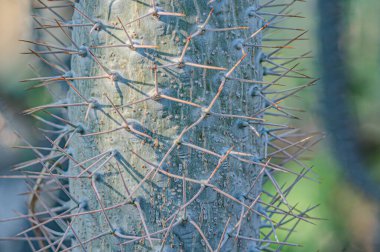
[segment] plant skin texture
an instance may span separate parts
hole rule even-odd
[[[317,81],[299,70],[297,61],[310,55],[286,57],[280,55],[294,43],[304,39],[305,32],[299,28],[281,26],[288,19],[303,17],[292,14],[292,6],[299,1],[217,0],[212,1],[188,0],[112,0],[42,1],[36,0],[40,15],[34,17],[41,40],[26,41],[34,47],[28,53],[34,55],[51,69],[51,74],[25,80],[33,83],[33,88],[63,85],[67,90],[63,98],[52,103],[29,109],[25,113],[34,117],[47,127],[43,131],[50,147],[31,146],[25,139],[25,148],[34,151],[36,159],[17,165],[14,170],[22,171],[25,175],[2,177],[32,179],[28,214],[20,217],[30,220],[30,227],[15,236],[28,242],[35,251],[279,251],[286,246],[299,246],[287,240],[300,221],[312,222],[309,213],[314,207],[302,211],[285,199],[301,179],[312,179],[306,175],[310,170],[298,157],[322,138],[318,133],[306,134],[283,123],[285,120],[297,118],[295,109],[284,106],[283,101]],[[302,80],[304,84],[297,87],[286,87],[283,81],[288,79]],[[287,183],[283,187],[275,178],[280,173],[287,173]],[[60,14],[63,9],[73,10],[72,20],[67,20]],[[286,38],[270,38],[272,32],[287,34]],[[62,61],[61,54],[70,54],[69,64]],[[296,164],[300,168],[292,169],[284,167],[289,163]]]

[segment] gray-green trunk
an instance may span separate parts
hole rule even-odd
[[[118,109],[126,120],[130,128],[93,136],[74,136],[71,146],[73,157],[78,161],[84,161],[106,151],[111,151],[82,176],[92,176],[92,184],[88,178],[70,179],[70,192],[81,202],[87,201],[88,205],[78,211],[106,209],[74,218],[73,227],[83,246],[88,251],[159,251],[167,230],[171,226],[164,251],[195,251],[216,250],[228,220],[227,234],[234,227],[247,207],[241,205],[237,200],[249,206],[261,190],[261,180],[257,182],[247,198],[247,193],[261,168],[242,160],[260,160],[264,155],[264,140],[254,134],[248,123],[254,122],[247,117],[260,117],[257,113],[265,106],[259,96],[252,96],[252,85],[227,78],[221,93],[208,116],[205,110],[217,93],[225,75],[242,57],[240,43],[260,28],[264,24],[252,13],[258,4],[256,0],[222,0],[208,5],[206,0],[162,0],[158,2],[159,11],[183,13],[187,16],[148,16],[125,27],[135,42],[146,45],[158,45],[157,49],[136,49],[125,47],[92,48],[85,56],[73,55],[70,68],[75,76],[97,76],[115,73],[116,79],[96,79],[75,81],[76,88],[84,97],[97,101],[98,105],[90,109],[86,120],[87,106],[69,107],[69,121],[82,123],[85,130],[84,134],[107,131],[121,127],[124,122],[107,97],[118,107],[146,98],[148,100]],[[73,27],[72,36],[75,43],[80,46],[106,45],[130,43],[117,18],[125,24],[151,11],[151,3],[147,0],[82,0],[75,6],[92,19],[103,23],[101,29],[90,32],[91,26]],[[247,56],[230,76],[253,80],[262,80],[262,69],[260,65],[260,51],[246,47]],[[204,23],[210,11],[213,6],[214,11],[205,30],[191,40],[183,62],[212,66],[225,67],[226,71],[197,67],[187,64],[163,67],[167,64],[178,62],[187,37],[198,30],[199,26]],[[235,239],[236,230],[224,236],[221,251],[254,251],[254,241]],[[244,218],[239,232],[241,236],[259,237],[259,217],[251,211]],[[155,93],[155,76],[152,67],[158,65],[157,76],[158,90],[160,94],[191,102],[187,104],[160,96],[153,97]],[[71,162],[70,175],[77,175],[97,159],[85,163],[82,168]],[[80,103],[84,100],[71,90],[68,95],[69,103]],[[239,26],[249,27],[227,31],[213,31],[209,29],[235,27]],[[75,11],[73,20],[89,23],[79,12]],[[261,44],[260,34],[247,42]],[[102,69],[92,56],[92,52],[106,69]],[[228,156],[218,168],[218,160],[223,160],[228,151]],[[182,206],[188,201],[192,202],[184,210]],[[216,174],[206,183],[214,170]],[[248,116],[244,118],[234,117],[230,115]],[[121,245],[125,242],[133,241],[135,236],[137,241]],[[76,238],[73,245],[81,245]],[[252,124],[260,132],[260,126]],[[109,162],[102,166],[109,156]],[[165,175],[165,170],[172,175]]]

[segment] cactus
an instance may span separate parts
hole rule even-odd
[[[285,246],[297,246],[287,241],[294,228],[290,228],[281,236],[282,227],[312,218],[308,213],[311,209],[299,210],[285,199],[300,179],[304,178],[310,169],[298,159],[300,155],[321,139],[317,133],[305,134],[273,118],[299,118],[293,114],[294,109],[281,105],[285,99],[314,84],[316,80],[299,71],[294,62],[310,56],[306,54],[287,58],[277,56],[292,43],[303,39],[304,31],[289,39],[264,37],[263,33],[272,30],[286,31],[299,29],[279,25],[283,20],[301,17],[290,13],[295,0],[286,1],[272,0],[261,3],[257,0],[161,1],[82,0],[50,1],[38,1],[40,9],[53,14],[53,18],[36,17],[37,30],[49,37],[46,41],[24,41],[36,46],[29,51],[52,69],[51,76],[28,79],[34,83],[34,87],[49,87],[62,82],[67,88],[67,94],[60,100],[24,111],[47,126],[49,147],[36,147],[28,143],[20,148],[32,149],[37,158],[18,165],[14,169],[25,171],[25,175],[12,177],[34,179],[29,205],[29,214],[21,217],[30,219],[31,227],[18,233],[38,251],[246,251],[280,250]],[[289,78],[307,80],[306,84],[293,88],[284,87],[283,80]],[[290,183],[282,187],[276,179],[277,172],[287,174]],[[67,20],[59,13],[62,8],[73,9],[72,20]],[[296,163],[301,169],[294,170],[283,167],[288,163]],[[69,64],[62,63],[61,54],[71,55]],[[27,171],[33,165],[39,165],[39,173]],[[263,183],[267,183],[273,190],[264,190]]]

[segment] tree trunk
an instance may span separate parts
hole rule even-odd
[[[255,241],[234,238],[236,234],[259,238],[259,217],[256,206],[250,209],[261,190],[261,178],[255,180],[261,168],[254,164],[264,158],[264,138],[252,134],[251,124],[261,133],[260,120],[265,103],[260,95],[255,95],[255,85],[241,82],[230,77],[261,81],[263,73],[260,63],[260,50],[242,46],[245,42],[261,44],[260,28],[265,24],[253,14],[258,5],[256,0],[225,0],[207,4],[207,1],[177,1],[161,0],[154,8],[149,1],[93,0],[83,0],[78,2],[72,19],[79,23],[90,23],[90,26],[73,26],[72,39],[82,52],[72,57],[71,68],[73,77],[93,75],[93,79],[77,79],[74,83],[77,90],[68,92],[68,103],[85,103],[89,106],[68,106],[69,121],[79,123],[84,130],[81,135],[75,135],[71,141],[72,160],[69,171],[70,176],[81,176],[69,180],[69,192],[78,202],[80,207],[73,211],[73,216],[80,212],[87,213],[74,217],[72,238],[74,247],[79,251],[84,248],[89,251],[159,251],[163,246],[163,251],[195,251],[216,250],[222,246],[222,251],[256,251]],[[127,33],[121,28],[120,19]],[[143,16],[139,21],[129,23]],[[242,213],[244,218],[239,226]]]

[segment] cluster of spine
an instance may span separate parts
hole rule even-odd
[[[294,43],[304,39],[305,30],[280,25],[284,20],[303,17],[291,14],[291,8],[296,0],[241,1],[241,6],[235,1],[222,0],[206,1],[130,1],[125,7],[138,6],[144,13],[132,13],[126,16],[111,10],[121,8],[123,1],[37,0],[35,8],[49,13],[54,17],[33,16],[38,31],[42,32],[48,41],[24,41],[35,46],[27,53],[34,55],[51,69],[54,75],[24,80],[33,83],[32,88],[48,87],[62,83],[68,87],[67,98],[24,111],[46,126],[42,131],[51,146],[47,147],[32,146],[25,140],[26,145],[17,147],[32,150],[37,158],[17,165],[14,170],[23,174],[3,178],[23,178],[30,182],[29,213],[1,221],[28,219],[31,227],[8,239],[27,241],[33,251],[276,251],[286,246],[298,246],[287,241],[300,221],[311,222],[314,218],[308,214],[314,207],[303,210],[291,205],[286,198],[301,179],[313,179],[307,176],[310,169],[299,157],[322,138],[318,133],[306,134],[280,121],[299,118],[293,114],[299,110],[282,105],[284,101],[317,81],[298,70],[298,60],[310,57],[309,53],[288,57],[280,55]],[[299,32],[292,39],[271,38],[271,33],[278,30],[282,33],[288,30]],[[306,80],[306,84],[296,87],[286,87],[284,80],[290,78]],[[276,180],[277,173],[286,173],[290,182],[282,186]],[[73,20],[66,20],[59,11],[73,9]],[[96,12],[101,4],[107,4],[108,16]],[[62,61],[61,54],[72,55],[70,65]],[[291,169],[284,167],[288,164],[297,165],[300,169]],[[143,32],[152,29],[151,34],[139,34],[140,27]],[[185,33],[181,27],[189,28]]]

